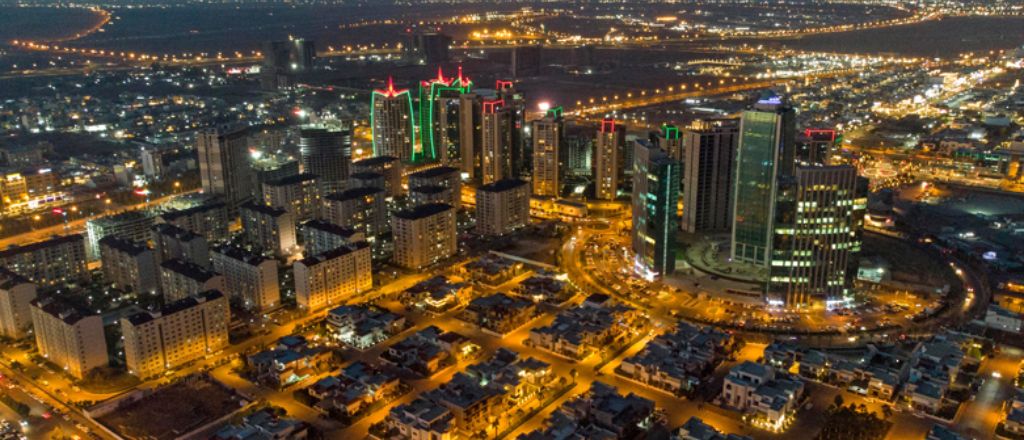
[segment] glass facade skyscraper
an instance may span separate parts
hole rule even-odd
[[[637,140],[633,146],[634,160],[632,167],[634,182],[632,193],[632,247],[636,257],[637,271],[648,277],[670,274],[675,271],[675,236],[677,228],[677,206],[679,190],[680,165],[665,152],[645,140]]]

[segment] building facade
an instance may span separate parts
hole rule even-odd
[[[13,247],[0,251],[0,267],[4,267],[32,281],[42,288],[48,288],[57,287],[67,283],[88,281],[90,277],[87,265],[85,240],[83,236],[78,234],[72,234],[26,245]]]
[[[27,279],[8,270],[0,268],[0,336],[15,339],[25,337],[32,326],[31,303],[37,296],[35,284]]]
[[[428,204],[397,212],[392,215],[392,222],[394,242],[394,263],[404,268],[418,269],[448,258],[457,253],[455,210],[448,204]]]
[[[158,292],[159,286],[158,280],[157,261],[154,252],[143,244],[113,236],[109,236],[100,240],[100,249],[102,269],[105,279],[119,288],[136,293],[143,293],[154,294]]]
[[[732,195],[733,161],[739,137],[739,127],[735,120],[715,120],[713,121],[696,121],[682,132],[681,140],[682,172],[682,192],[683,210],[680,225],[682,230],[689,233],[708,232],[722,232],[730,230],[732,223]]]
[[[251,252],[239,247],[228,245],[215,247],[211,253],[213,270],[223,276],[226,288],[225,293],[245,309],[260,312],[264,312],[275,309],[280,306],[280,285],[277,261]]]
[[[534,196],[551,197],[556,197],[560,196],[562,171],[561,156],[561,147],[563,131],[563,123],[559,107],[558,111],[550,110],[544,118],[533,121],[532,130],[532,155],[532,192]]]
[[[476,192],[476,232],[485,235],[502,235],[510,233],[529,224],[530,194],[530,187],[527,182],[517,179],[504,179],[479,187]]]
[[[617,196],[624,173],[625,125],[612,119],[604,119],[602,123],[594,144],[593,165],[594,163],[595,197],[600,200],[614,200]]]
[[[278,257],[284,257],[292,254],[296,250],[297,242],[295,217],[286,210],[249,202],[240,207],[241,220],[243,232],[246,242]]]
[[[53,298],[31,300],[31,310],[32,322],[39,354],[75,378],[81,379],[94,369],[108,365],[107,343],[104,334],[102,318],[62,303]]]
[[[351,128],[333,129],[309,126],[301,128],[299,134],[299,150],[303,172],[317,176],[320,184],[321,194],[329,194],[344,189],[344,182],[348,177],[350,164],[352,160],[352,139]]]
[[[158,312],[141,312],[122,318],[120,322],[123,336],[126,365],[129,373],[140,378],[153,377],[192,361],[214,353],[228,346],[229,342],[228,334],[230,318],[230,308],[226,297],[220,292],[211,290],[168,304]]]
[[[245,202],[249,200],[251,195],[248,186],[252,180],[252,169],[249,165],[249,142],[248,131],[243,128],[236,129],[225,127],[203,130],[196,135],[196,148],[199,158],[199,165],[202,187],[205,194],[223,196],[232,211]]]
[[[413,154],[413,147],[416,143],[415,126],[412,98],[410,91],[406,89],[398,90],[394,87],[393,80],[389,77],[386,89],[373,91],[371,101],[371,126],[374,155],[395,157],[403,162],[411,162]]]
[[[636,140],[634,146],[632,202],[632,247],[635,254],[635,270],[648,277],[671,274],[675,269],[676,252],[675,239],[678,221],[677,213],[680,167],[678,162],[673,159],[664,151],[645,140]]]
[[[296,300],[300,306],[311,311],[339,304],[350,297],[370,290],[373,286],[370,245],[365,242],[358,242],[303,259],[294,264],[294,274],[296,289]]]

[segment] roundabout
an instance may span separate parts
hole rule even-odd
[[[905,238],[896,233],[865,232],[864,255],[893,264],[884,278],[876,281],[858,280],[853,301],[849,307],[831,310],[817,309],[789,310],[769,306],[763,299],[762,270],[746,265],[733,265],[720,257],[728,254],[728,237],[712,236],[679,243],[676,273],[653,281],[646,280],[633,272],[633,258],[628,241],[626,222],[617,217],[578,225],[561,249],[561,264],[575,286],[585,292],[602,293],[648,313],[651,318],[669,326],[680,320],[694,324],[709,325],[729,330],[753,341],[788,339],[819,347],[861,346],[870,343],[885,343],[930,336],[943,327],[968,321],[987,306],[989,295],[987,285],[979,272],[948,255],[942,254],[928,244]]]

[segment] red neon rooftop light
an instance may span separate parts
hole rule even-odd
[[[487,101],[483,102],[483,112],[487,114],[491,114],[495,113],[498,108],[503,107],[505,103],[503,99],[499,99],[497,100]]]
[[[408,89],[396,90],[393,83],[393,77],[389,76],[386,90],[374,90],[374,94],[379,94],[389,98],[397,96],[404,93],[408,93]]]
[[[458,67],[458,81],[460,85],[460,86],[464,86],[469,82],[469,78],[463,76],[463,72],[462,67],[460,64]]]
[[[502,90],[509,89],[513,87],[513,82],[511,81],[501,80],[497,80],[496,83],[496,87],[494,87],[498,90]]]
[[[615,119],[610,118],[602,119],[601,132],[606,133],[615,131],[616,123]]]
[[[437,84],[450,85],[452,81],[444,77],[442,67],[438,66],[437,78],[422,82],[423,86],[428,86],[433,84]]]
[[[805,137],[812,137],[817,134],[823,134],[830,135],[831,139],[829,140],[833,143],[836,139],[837,135],[835,130],[829,129],[813,129],[809,128],[805,130]]]

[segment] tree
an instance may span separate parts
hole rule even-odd
[[[837,409],[841,408],[844,404],[844,399],[842,395],[841,394],[837,394],[834,399],[833,402],[833,406]]]
[[[887,404],[883,404],[881,408],[882,413],[884,417],[885,418],[887,419],[893,416],[893,409]]]

